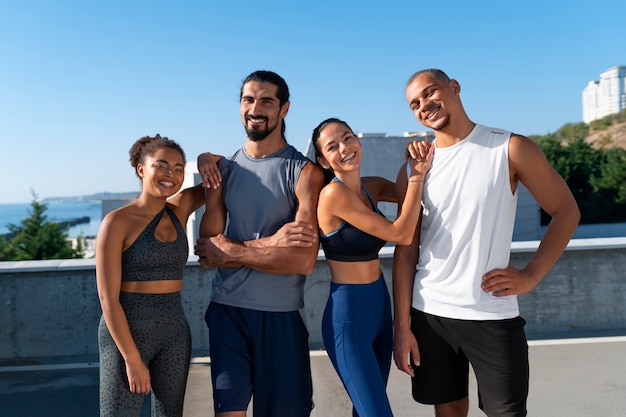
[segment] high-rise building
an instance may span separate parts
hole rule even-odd
[[[609,115],[618,113],[626,108],[626,66],[615,66],[610,68],[605,72],[600,75],[600,81],[590,81],[583,91],[582,94],[583,122],[588,123],[595,120],[600,119]]]

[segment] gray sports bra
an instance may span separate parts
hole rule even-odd
[[[153,219],[130,247],[122,253],[122,281],[182,280],[184,267],[188,259],[189,252],[186,233],[184,228],[176,216],[169,207],[165,206]],[[160,220],[167,211],[177,231],[177,238],[171,242],[162,242],[155,237],[155,232]]]

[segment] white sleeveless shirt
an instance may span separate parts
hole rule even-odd
[[[450,147],[435,149],[432,165],[426,177],[422,202],[423,208],[420,255],[416,270],[412,304],[414,308],[430,314],[451,318],[473,320],[488,320],[512,318],[520,315],[516,296],[496,297],[481,290],[482,275],[495,268],[504,268],[508,266],[516,208],[517,194],[511,191],[509,176],[508,149],[511,132],[477,125],[464,140]]]

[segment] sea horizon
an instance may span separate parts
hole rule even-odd
[[[56,198],[39,201],[47,205],[47,209],[44,213],[49,221],[61,222],[84,217],[89,217],[89,222],[77,224],[68,228],[68,237],[75,237],[82,235],[86,237],[96,237],[102,218],[102,204],[101,200]],[[10,232],[7,226],[10,224],[20,225],[22,220],[30,216],[32,209],[32,202],[26,203],[0,203],[0,236]]]
[[[105,192],[99,192],[87,195],[65,196],[55,196],[43,198],[37,198],[38,202],[47,205],[46,215],[48,220],[52,221],[61,222],[84,217],[89,217],[89,222],[81,223],[70,227],[68,231],[68,237],[76,237],[80,235],[87,237],[96,237],[102,218],[102,200],[129,200],[136,199],[140,193],[139,189],[138,191]],[[9,233],[8,224],[20,224],[22,220],[30,216],[32,201],[26,202],[0,202],[0,236]]]

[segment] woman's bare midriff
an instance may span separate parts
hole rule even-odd
[[[341,284],[368,284],[377,281],[381,274],[380,265],[380,261],[376,258],[375,260],[358,262],[346,262],[327,260],[331,273],[332,281]]]
[[[183,280],[156,280],[154,281],[126,281],[121,283],[120,290],[126,292],[153,294],[163,294],[177,292],[181,291],[183,287]]]

